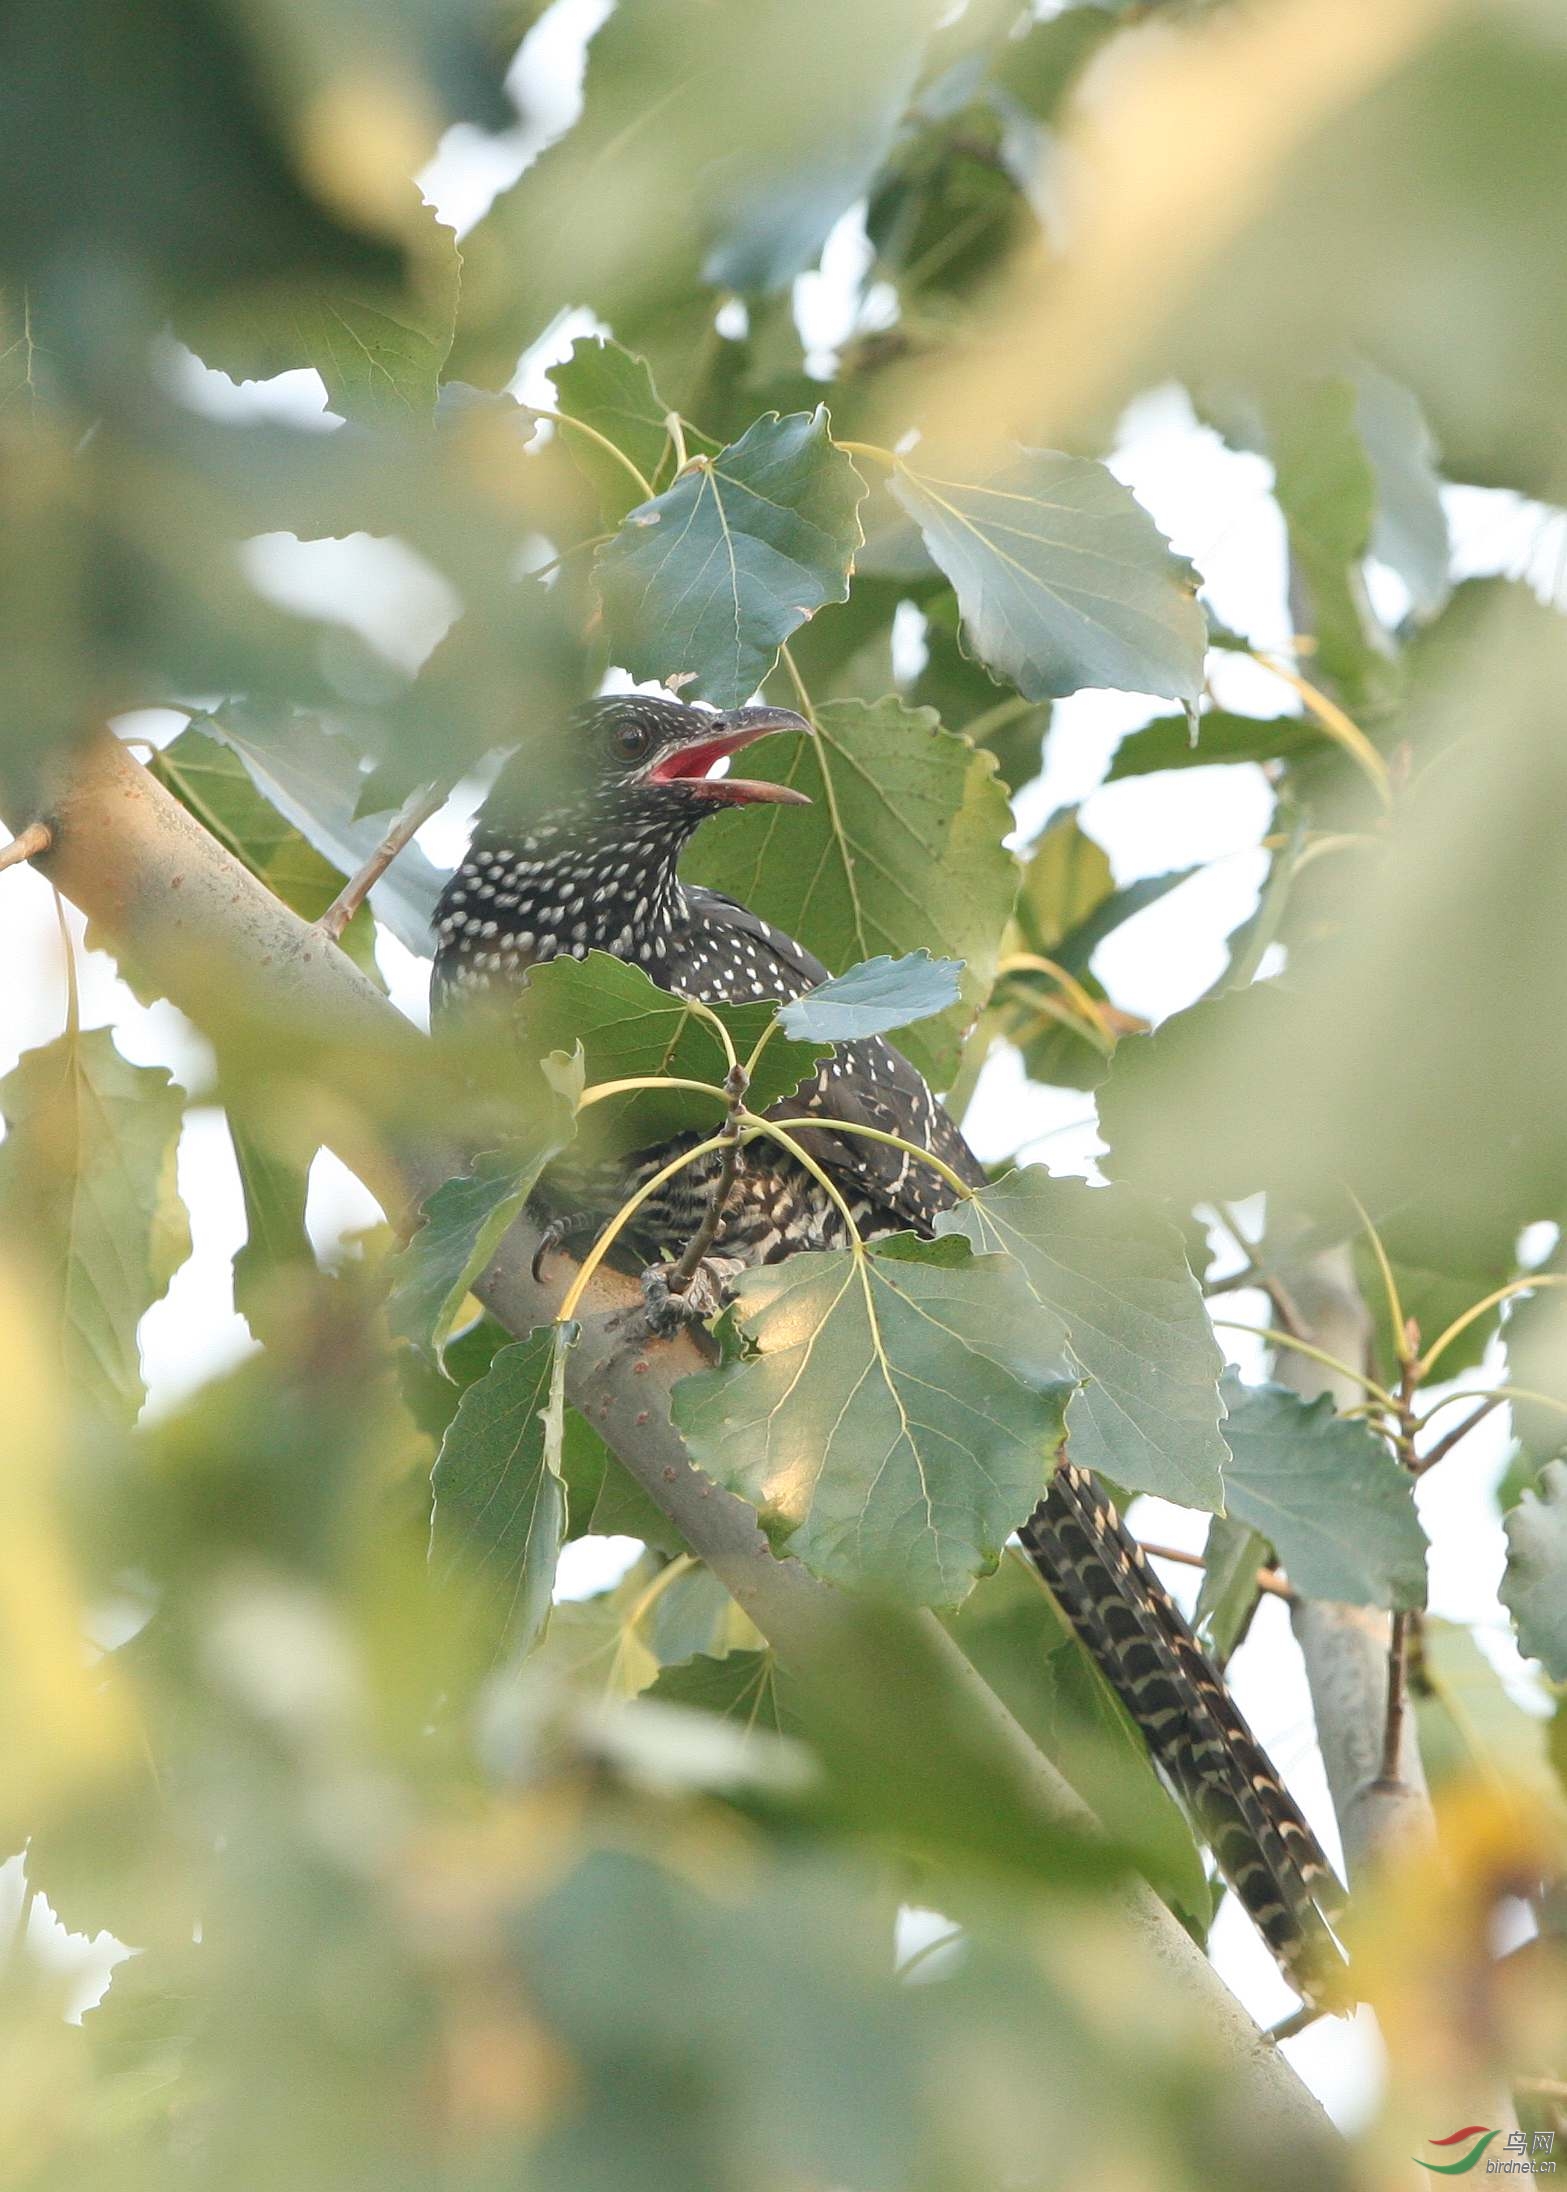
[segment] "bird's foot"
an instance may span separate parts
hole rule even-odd
[[[741,1259],[729,1257],[702,1258],[682,1288],[673,1283],[676,1266],[664,1263],[649,1267],[641,1274],[646,1323],[655,1337],[670,1338],[693,1324],[707,1324],[727,1303],[731,1281],[744,1266]]]
[[[543,1266],[547,1259],[572,1240],[594,1229],[599,1221],[591,1212],[573,1212],[556,1218],[543,1229],[532,1259],[531,1270],[535,1283],[543,1283]]]

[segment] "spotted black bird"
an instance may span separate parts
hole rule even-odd
[[[502,772],[482,810],[466,857],[439,900],[432,1002],[438,1019],[465,995],[504,996],[541,960],[602,950],[643,968],[660,987],[714,1004],[793,998],[825,979],[828,970],[795,940],[737,901],[679,878],[678,857],[705,818],[741,804],[806,802],[790,787],[709,772],[756,739],[779,730],[808,735],[812,726],[794,712],[765,706],[715,714],[668,699],[630,693],[588,703],[571,722],[574,787],[541,804],[534,761],[521,755]],[[1094,1478],[1064,1461],[1019,1533],[1023,1547],[1212,1846],[1220,1868],[1294,1983],[1315,2000],[1333,1994],[1343,1962],[1328,1923],[1338,1907],[1338,1884],[1318,1844],[1181,1615]],[[908,1230],[927,1235],[955,1194],[936,1170],[891,1147],[832,1131],[834,1122],[874,1124],[939,1157],[963,1180],[978,1186],[985,1176],[954,1123],[913,1067],[884,1039],[844,1043],[778,1113],[809,1120],[810,1152],[837,1180],[862,1239]],[[745,1149],[713,1237],[697,1305],[710,1311],[736,1271],[803,1251],[846,1247],[844,1218],[815,1178],[778,1146],[759,1140]],[[684,1170],[639,1212],[643,1251],[676,1260],[706,1217],[717,1180],[718,1157]],[[600,1223],[677,1151],[673,1145],[640,1153],[603,1183],[585,1222]],[[667,1283],[655,1267],[647,1282],[654,1309],[668,1310]]]

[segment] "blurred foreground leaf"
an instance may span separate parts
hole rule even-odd
[[[1504,1519],[1508,1542],[1508,1565],[1500,1593],[1515,1622],[1521,1651],[1540,1660],[1547,1674],[1556,1681],[1567,1681],[1567,1462],[1550,1461],[1541,1472],[1539,1492],[1525,1491],[1519,1504]]]
[[[121,1056],[108,1029],[70,1032],[26,1054],[0,1087],[7,1134],[0,1146],[0,1202],[7,1234],[36,1266],[54,1355],[76,1400],[94,1413],[129,1424],[144,1398],[136,1335],[139,1318],[163,1293],[191,1247],[187,1217],[174,1185],[175,1152],[183,1117],[184,1094],[162,1067],[135,1067]]]

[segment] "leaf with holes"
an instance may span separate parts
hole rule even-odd
[[[931,555],[957,590],[967,645],[995,674],[1034,702],[1100,686],[1149,693],[1195,704],[1201,690],[1207,628],[1190,566],[1177,557],[1131,493],[1102,464],[1053,452],[1024,449],[992,479],[972,483],[929,474],[900,458],[891,491],[919,525]]]
[[[1217,1386],[1222,1361],[1179,1235],[1168,1222],[1121,1188],[1097,1189],[1033,1166],[1010,1173],[937,1219],[937,1233],[963,1235],[979,1250],[1004,1251],[1015,1257],[1037,1302],[1084,1378],[1067,1412],[1072,1459],[1132,1491],[1150,1492],[1215,1512],[1223,1505],[1226,1451]]]
[[[863,538],[857,512],[867,489],[853,465],[831,442],[826,410],[763,418],[738,441],[710,458],[699,455],[666,492],[632,510],[616,536],[598,553],[597,568],[611,657],[639,678],[684,679],[689,693],[726,708],[744,703],[774,667],[781,644],[823,604],[847,600],[853,557]]]
[[[537,1641],[549,1616],[559,1554],[566,1530],[566,1493],[560,1467],[564,1414],[564,1358],[571,1328],[551,1325],[498,1352],[485,1375],[465,1389],[435,1462],[431,1557],[442,1578],[483,1596],[485,1616],[494,1623],[497,1647],[521,1657]]]
[[[710,1021],[636,967],[602,952],[589,952],[583,960],[559,958],[535,967],[517,1001],[515,1025],[522,1056],[535,1059],[580,1044],[588,1086],[631,1078],[671,1076],[721,1085],[728,1061]],[[723,1120],[723,1106],[716,1100],[669,1087],[629,1093],[597,1103],[582,1115],[582,1140],[596,1158],[654,1146],[694,1127],[713,1129]],[[763,1053],[749,1099],[753,1109],[764,1110],[796,1089],[829,1050],[824,1042],[801,1044],[774,1037]],[[773,1021],[775,1005],[763,1001],[724,1009],[721,1015],[742,1060]]]
[[[444,1181],[422,1205],[423,1223],[391,1263],[390,1325],[394,1335],[408,1340],[443,1367],[446,1340],[468,1290],[487,1268],[502,1238],[530,1198],[546,1165],[567,1147],[574,1135],[576,1104],[583,1087],[583,1062],[579,1054],[544,1061],[544,1088],[529,1119],[528,1130],[500,1149],[479,1154],[466,1174]]]
[[[961,962],[933,959],[922,950],[896,960],[884,955],[851,968],[844,975],[832,978],[779,1010],[779,1022],[785,1033],[802,1040],[841,1042],[882,1034],[945,1011],[958,1001]]]
[[[1567,1462],[1549,1461],[1541,1473],[1538,1493],[1526,1489],[1518,1505],[1503,1518],[1508,1544],[1507,1568],[1500,1595],[1514,1618],[1521,1651],[1539,1660],[1554,1681],[1567,1681]]]
[[[1010,805],[991,756],[941,728],[934,714],[890,700],[829,702],[815,710],[816,737],[765,739],[747,750],[747,776],[794,785],[812,798],[811,808],[761,806],[720,817],[702,830],[685,866],[692,879],[727,892],[790,934],[831,967],[845,968],[882,953],[896,957],[923,947],[965,964],[956,1005],[911,1029],[899,1046],[938,1088],[952,1084],[962,1037],[988,996],[1017,888],[1018,864],[1003,842],[1011,826]]]
[[[1363,1424],[1336,1417],[1327,1395],[1310,1404],[1278,1386],[1247,1387],[1229,1373],[1220,1387],[1229,1411],[1224,1431],[1233,1456],[1225,1477],[1228,1511],[1273,1544],[1290,1579],[1305,1595],[1349,1603],[1406,1609],[1424,1606],[1426,1540],[1415,1510],[1412,1481],[1383,1442]]]
[[[806,1253],[741,1275],[729,1319],[742,1351],[724,1366],[686,1378],[675,1388],[672,1411],[698,1465],[757,1507],[772,1539],[826,1579],[921,1606],[956,1606],[979,1575],[993,1569],[1008,1534],[1043,1494],[1060,1437],[1070,1367],[1055,1352],[1022,1275],[1008,1256],[952,1257],[952,1246],[899,1239],[897,1252]]]
[[[39,1299],[75,1400],[96,1415],[128,1425],[144,1398],[137,1340],[138,1320],[162,1295],[190,1249],[189,1225],[175,1186],[175,1155],[183,1117],[184,1093],[163,1068],[132,1066],[120,1055],[107,1029],[68,1032],[46,1046],[26,1052],[0,1087],[0,1111],[8,1128],[0,1149],[0,1234],[37,1275]]]

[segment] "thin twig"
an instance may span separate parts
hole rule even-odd
[[[668,1279],[671,1291],[684,1293],[716,1238],[737,1175],[745,1100],[749,1085],[748,1069],[736,1062],[725,1079],[730,1108],[722,1133],[724,1145],[718,1178],[702,1220]]]
[[[28,826],[0,850],[0,870],[34,859],[49,851],[53,843],[53,834],[47,824],[35,822]]]
[[[329,940],[337,944],[376,883],[427,820],[443,805],[450,787],[443,782],[426,785],[410,798],[396,821],[371,856],[349,881],[313,926]]]
[[[1503,1395],[1495,1394],[1484,1398],[1425,1454],[1415,1456],[1409,1465],[1414,1475],[1423,1474],[1439,1462],[1475,1428],[1485,1417],[1502,1404]]]
[[[1282,1329],[1294,1337],[1304,1337],[1305,1320],[1284,1282],[1268,1269],[1263,1256],[1264,1242],[1250,1240],[1230,1204],[1215,1198],[1212,1206],[1221,1224],[1246,1257],[1249,1269],[1256,1275],[1256,1283],[1268,1296],[1279,1318]]]
[[[1141,1539],[1141,1548],[1146,1555],[1169,1560],[1179,1564],[1201,1569],[1207,1566],[1205,1556],[1172,1546]],[[1293,1603],[1297,1596],[1294,1589],[1278,1571],[1261,1566],[1257,1571],[1256,1580],[1259,1588]]]

